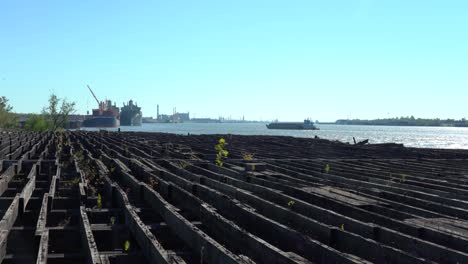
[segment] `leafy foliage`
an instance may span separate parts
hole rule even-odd
[[[33,114],[29,116],[29,117],[26,121],[24,128],[31,131],[35,131],[40,132],[48,130],[50,127],[50,125],[43,115],[39,115]]]
[[[127,252],[131,249],[130,248],[131,245],[129,240],[126,240],[124,244],[124,251]]]
[[[17,126],[18,122],[18,116],[14,113],[12,112],[13,108],[8,102],[9,101],[5,96],[1,96],[0,99],[0,127],[8,128]]]
[[[102,207],[102,198],[101,194],[98,194],[97,199],[97,206],[100,210]]]
[[[44,107],[41,115],[30,115],[28,119],[25,124],[25,129],[33,131],[43,131],[50,130],[57,131],[61,129],[65,128],[68,122],[69,115],[75,112],[75,102],[69,102],[65,99],[60,99],[56,94],[51,94],[49,98],[49,105],[46,107]]]
[[[11,112],[13,108],[12,106],[8,104],[8,100],[9,101],[5,96],[1,96],[0,99],[0,109],[1,109],[7,112]]]
[[[227,144],[224,138],[220,138],[217,145],[215,145],[215,150],[219,152],[217,153],[216,158],[216,164],[221,167],[223,166],[223,158],[227,157],[229,153],[225,148],[225,147]]]
[[[43,109],[43,114],[49,125],[51,129],[55,131],[60,128],[65,128],[66,124],[67,124],[69,115],[74,113],[76,111],[75,106],[76,106],[75,102],[68,102],[67,99],[63,99],[52,93],[49,98],[49,105]]]
[[[328,174],[331,168],[329,164],[326,164],[325,168],[325,172]]]

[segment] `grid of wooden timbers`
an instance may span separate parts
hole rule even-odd
[[[227,139],[231,158],[221,167],[215,165],[213,148],[220,136],[179,136],[167,134],[79,132],[35,133],[20,132],[0,133],[0,199],[1,203],[0,240],[0,263],[308,263],[468,263],[468,152],[407,149],[392,145],[381,146],[353,146],[320,140],[267,137],[263,138],[232,136]],[[242,159],[246,149],[256,154]],[[401,155],[396,158],[388,158],[389,153]],[[343,152],[347,158],[336,156]]]

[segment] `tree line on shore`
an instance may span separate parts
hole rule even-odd
[[[468,121],[464,118],[459,120],[451,119],[443,119],[435,118],[437,119],[416,118],[413,116],[409,117],[401,117],[380,119],[368,120],[354,119],[350,120],[346,119],[337,120],[335,124],[348,125],[372,125],[395,126],[439,126],[462,127],[468,127]]]
[[[23,128],[32,131],[45,131],[49,130],[54,131],[64,129],[68,122],[68,117],[76,111],[76,103],[63,98],[59,98],[56,94],[51,94],[48,101],[48,105],[42,109],[41,114],[31,114],[25,122]],[[13,111],[13,106],[9,105],[9,100],[4,96],[0,96],[0,128],[16,128],[20,127],[20,118],[18,114]]]

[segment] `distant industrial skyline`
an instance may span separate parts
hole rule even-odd
[[[18,113],[40,112],[51,92],[77,102],[79,114],[85,114],[97,105],[85,85],[90,85],[100,100],[111,99],[119,106],[131,99],[141,105],[144,116],[156,116],[156,105],[160,104],[160,112],[170,114],[175,106],[179,112],[190,112],[191,116],[216,118],[220,116],[253,120],[299,121],[307,118],[323,121],[351,118],[370,119],[412,115],[424,118],[468,118],[466,103],[468,96],[468,33],[466,29],[468,5],[467,1],[374,1],[370,0],[314,1],[305,0],[291,1],[240,0],[236,1],[141,1],[137,3],[108,1],[32,1],[5,1],[0,4],[0,95],[6,95]]]

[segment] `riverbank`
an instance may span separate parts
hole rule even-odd
[[[382,119],[368,120],[352,119],[354,120],[345,119],[337,120],[334,124],[343,125],[362,125],[385,126],[416,126],[439,127],[468,127],[468,121],[464,118],[460,120],[448,119],[443,120],[439,119],[428,119],[409,117],[402,117],[400,118],[390,118]]]

